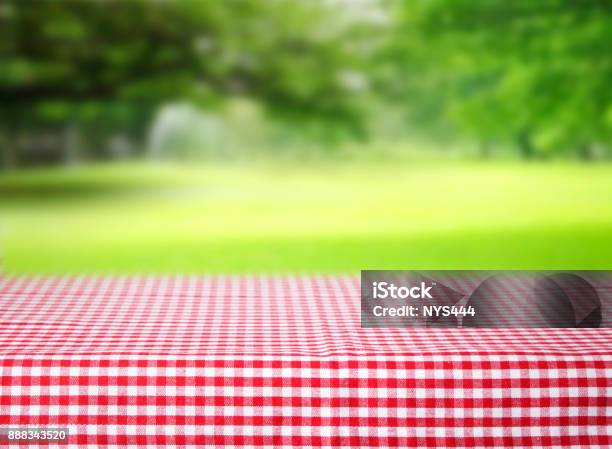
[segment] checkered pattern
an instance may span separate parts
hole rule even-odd
[[[70,428],[69,447],[223,447],[234,448],[345,447],[427,447],[458,448],[503,447],[608,448],[611,442],[612,329],[360,329],[359,280],[353,277],[160,277],[118,278],[8,278],[0,279],[0,427],[63,426]]]

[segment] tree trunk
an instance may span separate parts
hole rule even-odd
[[[65,145],[64,160],[65,164],[70,165],[75,165],[79,163],[82,155],[82,150],[80,130],[78,123],[69,123],[65,130],[64,141]]]
[[[578,149],[578,157],[583,161],[589,162],[595,160],[596,156],[593,146],[589,144],[581,145]]]
[[[492,146],[490,142],[485,140],[479,142],[479,152],[480,156],[484,159],[489,159],[492,155]]]
[[[517,141],[522,158],[526,160],[530,160],[534,158],[535,154],[535,149],[531,140],[530,132],[524,131],[517,136]]]
[[[0,129],[0,169],[7,170],[11,170],[17,167],[17,149],[15,141],[11,142],[8,131],[7,133],[5,129]]]

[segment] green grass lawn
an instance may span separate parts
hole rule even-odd
[[[612,165],[484,163],[428,164],[373,164],[289,166],[209,166],[113,165],[71,169],[39,170],[0,175],[0,218],[5,272],[13,273],[103,273],[314,272],[353,272],[366,268],[459,269],[543,268],[556,269],[612,269]]]

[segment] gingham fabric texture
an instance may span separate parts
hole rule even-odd
[[[290,276],[286,277],[182,277],[44,278],[6,277],[0,280],[0,427],[68,427],[70,434],[66,445],[73,448],[190,447],[259,448],[329,447],[476,448],[484,447],[563,448],[609,448],[611,441],[612,329],[360,329],[359,280],[352,276]]]

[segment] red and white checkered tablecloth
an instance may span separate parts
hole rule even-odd
[[[69,428],[68,447],[228,447],[232,448],[355,447],[445,447],[608,448],[612,442],[612,329],[360,329],[359,280],[350,276],[182,277],[44,278],[8,277],[0,280],[0,428],[44,426]]]

